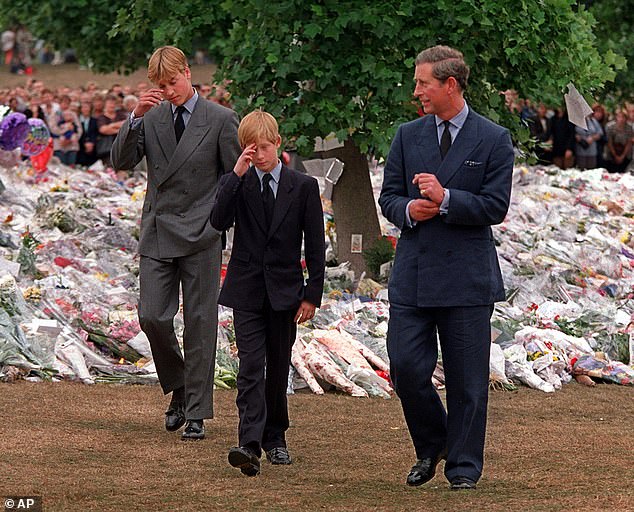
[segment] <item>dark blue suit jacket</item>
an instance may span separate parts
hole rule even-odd
[[[263,309],[266,295],[274,311],[289,310],[297,308],[302,300],[306,300],[319,307],[321,303],[324,278],[325,244],[322,207],[317,180],[282,165],[279,184],[270,229],[266,231],[264,209],[260,188],[260,181],[253,166],[241,179],[233,172],[226,173],[219,182],[216,201],[211,218],[212,226],[219,230],[227,230],[235,223],[232,252],[225,279],[218,301],[222,305],[243,311],[257,311]],[[301,262],[302,239],[308,276],[305,283]]]
[[[507,130],[470,110],[467,119],[443,161],[441,157],[434,115],[431,115],[401,125],[393,141],[384,172],[384,180],[379,202],[384,216],[402,230],[389,283],[389,302],[420,307],[441,307],[487,305],[505,299],[504,287],[490,225],[502,223],[509,206],[514,156],[510,135]],[[441,185],[451,191],[447,215],[438,215],[411,228],[406,225],[405,211],[408,201],[421,198],[418,187],[411,182],[415,173],[434,173]]]

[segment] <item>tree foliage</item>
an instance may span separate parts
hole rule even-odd
[[[574,0],[403,0],[397,3],[386,0],[321,0],[310,2],[299,0],[228,0],[215,5],[199,0],[185,0],[176,3],[153,0],[112,0],[103,3],[84,0],[0,0],[3,21],[15,20],[27,24],[34,33],[58,47],[76,47],[82,60],[98,71],[128,71],[145,64],[153,48],[163,44],[176,44],[188,52],[199,47],[211,50],[212,55],[224,56],[223,75],[233,80],[231,87],[239,111],[264,106],[283,119],[282,130],[303,151],[311,150],[313,137],[335,131],[340,140],[351,138],[361,151],[385,155],[397,124],[416,115],[412,99],[414,58],[421,49],[436,44],[447,44],[462,49],[473,71],[467,99],[476,110],[512,128],[516,140],[523,141],[529,136],[505,110],[499,91],[513,87],[522,96],[560,104],[567,82],[572,82],[589,98],[599,94],[604,83],[614,79],[616,71],[623,68],[624,60],[619,54],[632,54],[632,12],[630,0],[595,0],[590,9],[599,20],[597,40],[593,32],[594,17]],[[631,80],[620,83],[631,88]]]
[[[280,124],[286,135],[295,137],[299,149],[310,150],[313,137],[334,131],[340,140],[351,138],[362,151],[385,155],[398,123],[416,116],[412,101],[414,58],[421,49],[436,44],[446,44],[462,50],[473,71],[466,99],[477,111],[511,128],[517,140],[525,142],[529,135],[505,109],[500,91],[513,87],[523,97],[538,98],[550,103],[562,104],[564,88],[571,81],[586,95],[594,95],[606,81],[613,79],[619,61],[612,52],[599,53],[592,29],[594,18],[572,0],[520,0],[511,3],[499,0],[437,0],[429,3],[416,0],[391,1],[327,0],[312,3],[299,0],[227,0],[223,5],[231,14],[234,21],[227,44],[224,75],[233,80],[232,88],[238,109],[245,110],[265,106],[284,121]]]
[[[149,56],[155,47],[167,44],[177,45],[188,53],[197,48],[210,49],[217,53],[221,51],[230,22],[226,11],[209,7],[209,3],[201,0],[188,0],[184,2],[166,2],[154,0],[110,0],[106,2],[95,2],[87,0],[0,0],[0,19],[6,24],[22,23],[28,27],[36,37],[43,39],[57,48],[75,48],[82,63],[99,72],[130,72],[146,65]]]
[[[614,80],[605,86],[604,97],[611,102],[617,102],[626,99],[631,100],[634,95],[634,2],[630,0],[596,0],[591,3],[590,10],[596,19],[597,23],[594,31],[597,37],[599,50],[602,54],[609,56],[615,53],[623,56],[628,62],[627,67],[623,66],[617,74]]]

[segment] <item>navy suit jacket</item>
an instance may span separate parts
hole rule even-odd
[[[269,299],[272,309],[278,311],[296,309],[302,300],[307,300],[319,308],[323,290],[325,258],[325,245],[322,208],[317,180],[282,165],[272,221],[269,230],[265,226],[265,216],[259,179],[253,166],[241,178],[232,171],[221,178],[211,218],[211,225],[219,230],[227,230],[235,223],[232,252],[225,279],[218,301],[225,306],[244,311],[259,311],[264,307],[265,294]],[[304,252],[308,278],[305,283],[301,261],[302,238],[304,242]]]
[[[468,116],[445,158],[441,159],[435,118],[432,114],[400,126],[392,144],[384,172],[384,180],[379,201],[384,216],[402,230],[389,283],[389,302],[420,307],[442,307],[488,305],[506,298],[491,226],[503,222],[509,206],[514,155],[509,131],[470,110]],[[434,173],[441,185],[451,191],[447,214],[417,223],[411,228],[407,226],[405,214],[407,202],[421,197],[418,187],[411,182],[415,173]]]

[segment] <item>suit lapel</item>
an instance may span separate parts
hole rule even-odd
[[[158,117],[158,122],[154,124],[155,134],[157,138],[158,144],[167,162],[169,162],[171,159],[176,147],[176,140],[173,122],[173,117],[170,103],[166,101],[160,105],[160,113]]]
[[[289,208],[292,201],[292,193],[294,186],[294,182],[292,174],[286,166],[282,165],[282,166],[275,204],[273,215],[268,235],[270,235],[276,231],[284,218]]]
[[[260,181],[254,167],[251,167],[247,172],[245,183],[247,205],[260,228],[265,235],[267,234],[266,229],[266,224],[264,208],[260,186]]]
[[[165,181],[181,167],[198,146],[210,128],[207,118],[207,110],[203,99],[199,97],[191,116],[179,143],[177,145],[173,126],[171,108],[169,109],[170,119],[171,139],[174,143],[174,149],[171,158],[168,158],[169,163],[165,175],[160,179],[159,185]]]
[[[415,172],[436,173],[441,164],[441,158],[437,135],[437,130],[434,115],[429,115],[427,119],[423,118],[423,123],[417,135],[416,144],[423,164],[423,168]]]
[[[473,112],[469,109],[469,114],[463,126],[438,169],[436,176],[440,184],[444,187],[451,179],[460,168],[466,159],[473,151],[478,146],[481,141],[478,135],[477,119]],[[437,140],[437,132],[434,140]],[[438,155],[440,150],[438,145]]]

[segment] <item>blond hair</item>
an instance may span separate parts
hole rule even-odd
[[[277,143],[280,138],[278,124],[276,120],[271,114],[261,110],[256,110],[246,115],[242,120],[238,129],[238,134],[239,144],[243,147],[261,140],[266,140],[273,143]]]
[[[184,53],[179,49],[173,46],[164,46],[155,50],[148,62],[148,78],[152,83],[156,84],[164,80],[169,80],[179,73],[183,72],[188,67],[188,63]]]

